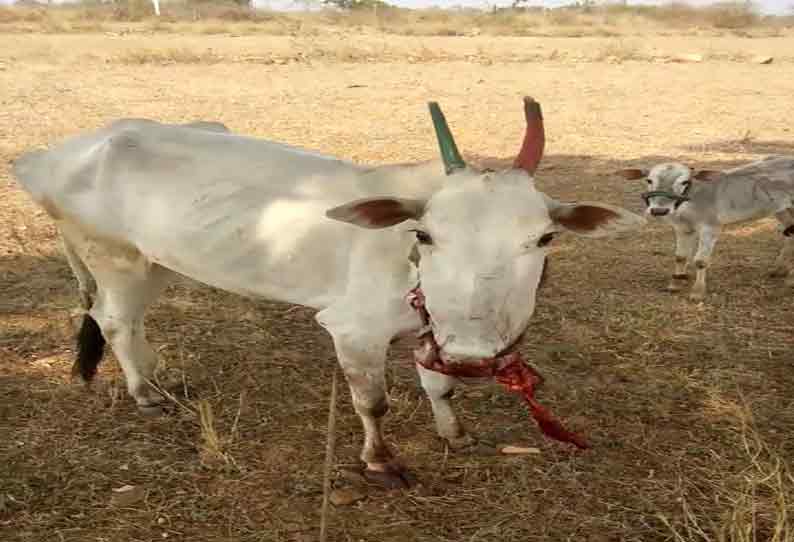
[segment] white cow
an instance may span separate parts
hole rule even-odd
[[[618,207],[596,203],[560,203],[536,190],[532,176],[541,158],[544,143],[543,124],[538,103],[526,97],[527,133],[514,167],[500,172],[480,172],[464,164],[437,103],[429,104],[444,163],[367,167],[286,145],[245,136],[139,120],[122,120],[89,134],[73,137],[50,149],[25,153],[13,165],[14,176],[56,222],[78,281],[87,313],[80,333],[77,370],[90,380],[99,362],[105,338],[111,345],[125,374],[129,392],[144,412],[158,406],[164,399],[149,386],[157,358],[144,333],[144,312],[177,273],[230,292],[317,308],[316,320],[330,333],[366,434],[362,454],[368,476],[389,485],[404,483],[404,471],[384,441],[381,424],[388,407],[384,384],[384,364],[391,339],[423,327],[420,316],[405,298],[420,282],[443,363],[466,364],[507,352],[522,335],[533,312],[547,244],[556,232],[567,231],[590,238],[639,227],[646,219]],[[423,387],[429,395],[438,433],[453,443],[466,442],[466,435],[448,400],[457,379],[418,367]]]
[[[770,275],[774,277],[785,277],[789,271],[787,260],[791,252],[794,233],[794,157],[770,157],[740,167],[723,171],[705,170],[695,171],[682,163],[661,163],[650,169],[624,169],[618,173],[630,180],[645,179],[649,190],[643,194],[649,216],[664,220],[672,225],[676,236],[675,268],[668,291],[680,291],[682,281],[688,279],[688,265],[693,263],[696,270],[696,280],[689,297],[697,301],[702,300],[706,293],[706,274],[714,247],[723,226],[756,220],[774,215],[780,223],[785,239]]]

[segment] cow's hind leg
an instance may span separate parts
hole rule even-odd
[[[794,210],[788,209],[775,214],[776,218],[780,222],[784,238],[781,249],[774,263],[769,275],[774,278],[781,278],[789,275],[789,263],[792,250],[794,247]]]
[[[157,364],[157,355],[145,337],[144,314],[149,304],[155,300],[167,285],[171,272],[159,266],[149,264],[142,259],[138,264],[140,273],[114,272],[106,272],[97,277],[99,289],[97,300],[89,313],[99,325],[104,336],[111,345],[124,373],[129,393],[135,400],[140,410],[145,413],[158,413],[163,397],[150,386]]]
[[[81,307],[85,310],[89,310],[93,303],[93,298],[96,293],[96,285],[93,277],[83,261],[78,255],[75,248],[66,236],[61,235],[62,247],[68,263],[78,283],[80,301]]]
[[[82,328],[78,336],[78,355],[75,368],[87,381],[91,379],[102,356],[102,348],[105,340],[109,342],[122,368],[130,394],[144,413],[158,413],[164,398],[148,384],[153,378],[157,363],[156,353],[146,339],[144,325],[144,314],[147,308],[162,292],[173,275],[171,271],[150,262],[134,247],[105,246],[84,238],[73,246],[81,248],[80,257],[95,279],[97,287],[96,299],[85,317]]]

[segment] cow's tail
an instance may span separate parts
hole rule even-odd
[[[88,382],[92,380],[102,359],[104,352],[104,347],[106,342],[96,321],[87,311],[83,317],[83,321],[80,329],[77,335],[77,355],[72,368],[72,374],[76,376],[79,375],[84,381]]]
[[[93,277],[83,261],[76,252],[67,238],[62,235],[63,248],[71,269],[78,283],[81,303],[84,312],[81,326],[77,334],[76,357],[72,369],[72,375],[81,377],[85,382],[90,382],[97,373],[97,369],[103,357],[106,342],[99,325],[90,313],[96,293],[96,285]]]

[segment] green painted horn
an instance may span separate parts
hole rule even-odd
[[[448,175],[459,169],[464,169],[466,165],[458,150],[445,118],[437,102],[429,102],[429,107],[431,116],[437,137],[442,158],[443,159],[446,173]]]

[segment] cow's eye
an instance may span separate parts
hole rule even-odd
[[[552,233],[547,233],[540,237],[540,238],[537,243],[538,247],[543,247],[547,245],[553,240],[554,234]]]
[[[649,179],[647,179],[647,183],[650,184],[652,183],[652,181],[649,177]]]
[[[417,241],[421,244],[429,245],[433,243],[432,237],[428,233],[421,230],[411,230],[415,233]]]

